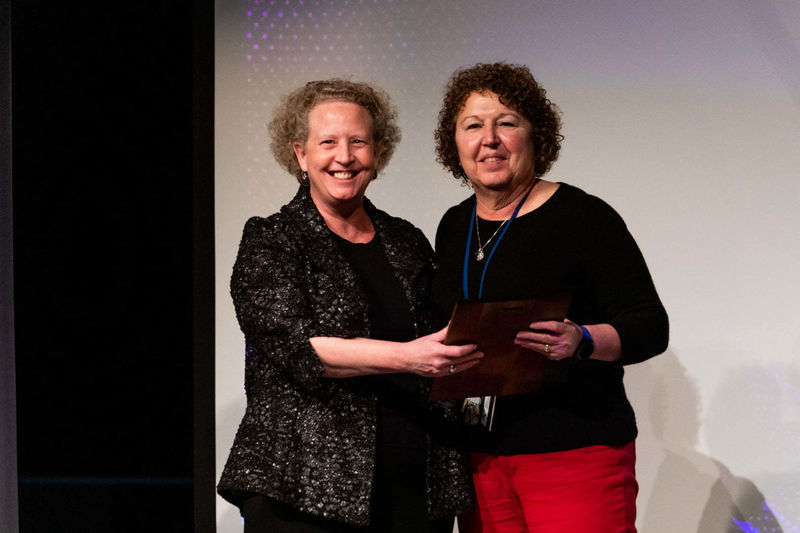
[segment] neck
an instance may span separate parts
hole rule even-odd
[[[312,192],[312,200],[329,229],[337,235],[351,242],[358,243],[366,243],[371,241],[375,234],[375,229],[363,205],[363,196],[356,202],[333,206],[317,201]]]
[[[511,217],[518,204],[529,190],[535,185],[538,179],[534,178],[533,182],[525,182],[510,190],[495,190],[483,188],[475,188],[477,208],[477,215],[484,220],[504,220]],[[531,195],[527,197],[530,199]]]

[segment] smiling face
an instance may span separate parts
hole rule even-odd
[[[534,179],[535,150],[531,136],[531,124],[524,116],[501,103],[497,95],[491,92],[470,94],[456,119],[455,139],[461,165],[477,194],[488,190],[509,193],[516,189],[528,186]]]
[[[345,213],[362,206],[364,193],[370,181],[375,177],[379,151],[373,138],[373,122],[369,112],[363,107],[352,102],[331,101],[315,105],[308,113],[308,138],[304,143],[294,142],[294,151],[301,169],[309,174],[311,196],[318,208]]]

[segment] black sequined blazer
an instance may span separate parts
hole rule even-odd
[[[324,367],[308,341],[313,336],[369,337],[368,305],[354,273],[314,205],[306,187],[301,187],[294,199],[269,218],[253,217],[246,223],[230,286],[238,320],[246,341],[245,374],[246,410],[217,488],[221,496],[238,506],[249,493],[260,493],[314,515],[356,525],[368,525],[376,443],[376,397],[350,385],[353,380],[322,378]],[[416,333],[423,336],[438,327],[429,293],[435,267],[432,249],[421,231],[404,220],[387,215],[365,200],[365,207],[385,247],[387,258],[405,291],[415,316]],[[428,435],[427,500],[431,518],[454,516],[470,506],[472,495],[468,466],[457,445],[439,436]],[[457,423],[458,414],[451,404],[437,403],[425,405],[425,412],[445,428]],[[427,393],[428,380],[419,378],[420,399]]]

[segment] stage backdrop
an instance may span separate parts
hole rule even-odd
[[[563,112],[565,139],[561,156],[547,177],[573,184],[608,201],[621,213],[643,251],[671,320],[671,342],[666,354],[627,370],[626,386],[638,417],[639,528],[648,533],[758,531],[798,531],[800,524],[800,284],[797,272],[800,256],[800,3],[780,0],[570,1],[284,0],[234,0],[217,3],[216,66],[216,429],[217,477],[244,409],[242,341],[227,288],[244,221],[252,215],[269,215],[293,197],[297,182],[278,167],[269,153],[266,123],[280,96],[311,79],[346,76],[379,84],[390,93],[399,109],[404,139],[385,173],[367,192],[377,206],[415,222],[432,240],[441,213],[470,194],[434,162],[432,133],[444,83],[454,69],[480,61],[504,60],[528,65]],[[237,509],[218,499],[217,515],[220,532],[241,531]]]

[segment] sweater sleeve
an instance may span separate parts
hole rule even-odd
[[[648,269],[640,250],[621,217],[609,206],[600,200],[593,197],[595,204],[585,212],[584,229],[588,238],[585,244],[587,255],[585,259],[587,279],[595,294],[607,322],[615,328],[621,340],[621,357],[618,364],[626,365],[640,362],[663,352],[668,345],[669,327],[667,314],[659,298]]]
[[[273,220],[254,217],[246,222],[231,280],[231,293],[238,321],[247,343],[246,367],[248,376],[259,374],[264,365],[268,365],[289,376],[300,385],[312,391],[323,392],[330,386],[329,380],[319,381],[325,368],[308,340],[317,334],[312,316],[302,252],[299,245],[286,238],[288,232],[279,230]]]

